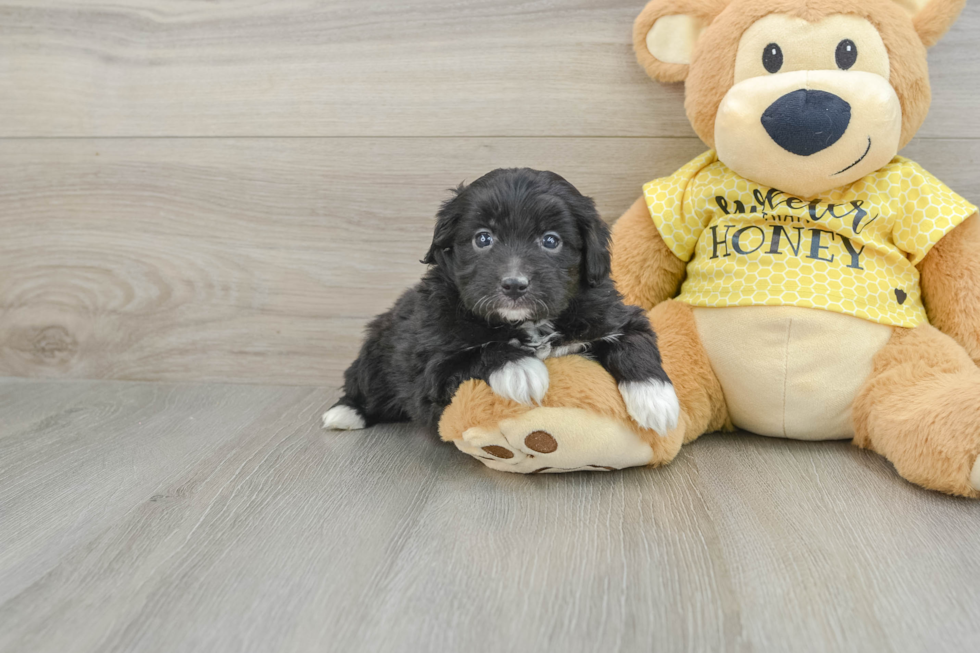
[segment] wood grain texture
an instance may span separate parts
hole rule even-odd
[[[320,432],[316,415],[330,403],[330,393],[317,389],[246,386],[181,386],[103,382],[0,381],[0,652],[229,651],[676,651],[968,651],[980,648],[980,556],[975,555],[980,516],[975,503],[930,493],[903,482],[881,458],[843,443],[792,442],[736,434],[701,438],[665,469],[528,478],[495,473],[407,424],[340,435]]]
[[[30,2],[0,2],[0,130],[0,136],[556,136],[688,136],[692,133],[684,115],[682,88],[658,86],[644,76],[631,53],[631,27],[643,0],[302,0],[202,2],[198,0],[123,0],[111,1],[34,0]],[[932,137],[980,137],[980,123],[971,118],[980,99],[980,55],[975,36],[980,29],[980,5],[971,2],[953,30],[931,55],[936,102],[922,135]]]
[[[212,456],[225,457],[242,445],[247,429],[269,411],[268,419],[282,419],[298,401],[315,394],[311,390],[282,388],[246,388],[240,393],[223,394],[196,388],[179,389],[148,384],[38,384],[10,381],[0,382],[0,476],[3,480],[0,498],[0,604],[48,574],[61,557],[109,527],[115,520],[146,500],[162,501],[160,493],[175,475],[184,474]],[[46,482],[61,484],[61,489],[49,495],[33,490]]]
[[[697,139],[447,139],[125,139],[5,141],[0,149],[0,376],[100,378],[333,385],[355,355],[366,319],[385,308],[424,271],[418,262],[428,247],[435,210],[450,186],[499,166],[525,165],[556,170],[596,199],[605,218],[614,219],[636,199],[645,180],[668,174],[704,149]],[[905,151],[966,197],[980,203],[980,141],[919,140]]]

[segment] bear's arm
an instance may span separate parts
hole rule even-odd
[[[980,217],[974,214],[943,237],[918,265],[922,295],[930,322],[965,348],[975,363],[980,364]]]
[[[611,253],[612,259],[612,277],[620,293],[624,295],[626,303],[639,306],[648,311],[660,303],[676,296],[685,277],[686,263],[677,257],[665,243],[651,217],[644,198],[640,197],[615,224],[612,231]]]

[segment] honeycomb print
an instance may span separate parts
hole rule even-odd
[[[693,306],[714,307],[758,305],[788,305],[829,310],[888,325],[914,327],[928,320],[920,296],[917,264],[945,234],[978,210],[913,162],[900,156],[877,172],[850,185],[829,191],[815,198],[803,199],[753,184],[730,170],[710,151],[686,165],[671,177],[656,180],[643,187],[647,205],[664,241],[679,258],[688,262],[687,276],[678,299]]]

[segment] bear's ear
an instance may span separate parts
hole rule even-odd
[[[662,82],[680,82],[686,79],[694,48],[702,32],[727,4],[729,0],[651,0],[634,22],[634,47],[638,60],[650,77]]]
[[[892,0],[910,14],[917,33],[926,47],[931,47],[939,41],[958,18],[961,11],[965,7],[966,0]]]

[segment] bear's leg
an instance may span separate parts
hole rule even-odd
[[[547,360],[552,381],[540,408],[519,405],[495,395],[485,383],[471,380],[461,386],[440,422],[441,437],[495,470],[523,473],[618,469],[623,467],[666,464],[675,457],[681,445],[708,431],[730,428],[723,393],[702,346],[691,308],[671,300],[656,307],[649,313],[659,340],[664,368],[673,383],[682,408],[678,428],[664,435],[640,427],[630,418],[614,380],[598,364],[576,356]]]
[[[689,443],[704,433],[726,430],[733,430],[721,384],[713,370],[697,329],[693,311],[690,306],[670,299],[654,307],[648,314],[652,326],[657,335],[664,369],[674,385],[681,407],[684,420],[684,443]]]
[[[904,478],[923,487],[951,494],[980,498],[980,370],[963,348],[951,338],[930,325],[924,325],[913,329],[897,329],[887,345],[876,355],[872,374],[856,398],[853,411],[855,433],[854,444],[875,451],[887,458]]]

